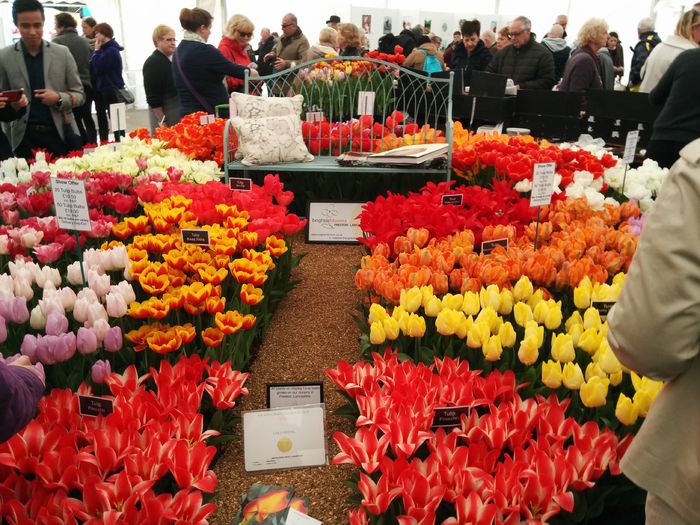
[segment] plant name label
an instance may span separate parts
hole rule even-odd
[[[373,115],[375,99],[375,92],[371,91],[359,91],[358,94],[358,104],[357,115]]]
[[[598,310],[600,317],[604,320],[607,316],[610,310],[616,301],[592,301],[591,306],[597,310]]]
[[[450,205],[463,206],[463,194],[446,194],[441,196],[441,205]]]
[[[211,114],[206,114],[208,115],[201,115],[200,118],[200,125],[204,126],[215,122],[215,115]]]
[[[229,178],[229,183],[230,189],[237,191],[249,192],[252,191],[252,179],[248,178],[235,178],[231,177],[233,178]]]
[[[358,239],[363,235],[359,223],[359,218],[364,202],[325,202],[309,201],[307,205],[307,212],[308,222],[306,228],[306,242],[313,243],[346,243],[350,244],[359,243]]]
[[[531,189],[530,207],[534,207],[547,205],[551,202],[551,198],[553,191],[554,178],[556,169],[556,163],[539,163],[534,165],[532,191]]]
[[[481,244],[481,252],[483,255],[487,255],[491,253],[497,246],[501,246],[507,251],[509,246],[508,242],[508,238],[502,238],[500,239],[496,239],[488,241],[483,241]]]
[[[110,104],[109,109],[110,117],[111,132],[125,131],[127,126],[126,119],[126,104],[122,102],[123,103],[118,103]]]
[[[87,201],[84,181],[75,179],[60,179],[53,177],[51,179],[51,188],[53,196],[57,219],[59,227],[67,230],[86,231],[91,231],[92,229]]]
[[[443,427],[453,427],[460,426],[461,422],[461,414],[469,415],[470,410],[470,406],[457,406],[455,407],[436,407],[434,410],[434,416],[432,428]]]
[[[637,146],[639,138],[639,130],[634,130],[627,133],[626,138],[625,147],[623,156],[622,161],[627,164],[631,164],[634,160]]]
[[[285,521],[285,525],[322,525],[322,522],[317,520],[290,507]]]
[[[323,112],[319,111],[308,111],[306,114],[306,121],[310,123],[317,122],[321,122],[323,119]]]
[[[85,416],[96,417],[100,415],[106,416],[112,413],[114,409],[114,403],[113,399],[84,395],[78,395],[79,405],[79,414]]]
[[[209,231],[202,229],[181,229],[182,241],[185,244],[192,244],[204,246],[209,246],[210,242]]]
[[[290,383],[266,384],[267,396],[267,407],[272,409],[323,403],[323,382],[311,382],[307,383]]]

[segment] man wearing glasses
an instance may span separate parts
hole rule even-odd
[[[289,13],[283,16],[281,27],[283,34],[271,52],[265,55],[265,61],[274,63],[274,70],[279,71],[295,66],[297,62],[301,62],[306,54],[310,46],[308,41],[297,24],[297,18],[293,13]]]
[[[511,45],[504,48],[498,52],[487,68],[488,72],[505,75],[512,79],[517,89],[537,89],[548,90],[552,88],[555,83],[555,70],[553,57],[549,50],[535,41],[535,37],[531,32],[531,22],[527,17],[521,16],[512,21],[509,28]]]

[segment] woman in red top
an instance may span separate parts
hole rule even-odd
[[[258,67],[252,61],[247,51],[249,44],[253,35],[254,26],[250,19],[241,14],[234,14],[228,21],[226,27],[226,33],[222,38],[218,46],[222,54],[232,62],[245,67]],[[227,77],[226,82],[229,93],[233,91],[242,91],[243,83],[242,79]]]

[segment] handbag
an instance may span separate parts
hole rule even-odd
[[[127,104],[133,104],[135,101],[135,96],[131,90],[125,85],[121,88],[117,87],[108,76],[107,79],[111,85],[114,91],[117,101]]]

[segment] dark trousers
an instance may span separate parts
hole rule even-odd
[[[85,103],[81,106],[73,108],[73,114],[82,139],[85,144],[97,144],[97,133],[95,123],[91,114],[94,97],[93,91],[91,87],[84,86],[85,96]]]
[[[685,147],[686,143],[682,142],[659,140],[651,140],[648,145],[647,150],[646,157],[655,160],[661,168],[670,168],[679,158],[679,153],[682,148]]]
[[[116,96],[112,93],[110,94],[102,93],[98,91],[94,91],[94,96],[99,132],[100,142],[104,142],[108,141],[109,131],[110,133],[109,124],[109,106],[112,104],[117,102]]]
[[[68,147],[61,138],[53,123],[49,124],[28,123],[24,137],[20,144],[16,149],[15,154],[26,159],[34,158],[33,150],[42,149],[56,156],[65,156],[68,152]]]

